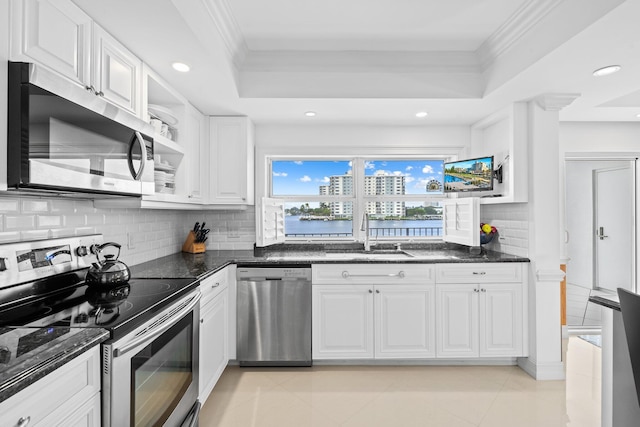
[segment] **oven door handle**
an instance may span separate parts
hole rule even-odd
[[[141,345],[151,341],[168,330],[175,324],[185,315],[190,312],[201,299],[201,293],[199,291],[188,304],[188,305],[175,314],[170,316],[170,317],[159,323],[152,328],[143,332],[140,336],[123,346],[114,350],[114,357],[118,357],[123,355]]]

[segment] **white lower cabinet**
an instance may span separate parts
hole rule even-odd
[[[229,359],[228,355],[229,325],[228,270],[226,268],[201,281],[201,289],[202,295],[200,314],[199,373],[199,399],[201,403],[205,402],[227,365]]]
[[[435,334],[434,285],[314,285],[312,294],[313,306],[313,355],[313,359],[426,358],[435,357]]]
[[[15,427],[27,425],[31,427],[39,426],[46,427],[52,426],[95,427],[100,426],[100,346],[97,345],[4,401],[0,405],[0,426]]]
[[[523,282],[513,283],[499,283],[509,280],[522,279],[521,264],[509,264],[502,266],[495,264],[483,266],[469,264],[464,266],[444,265],[438,267],[436,291],[437,357],[446,358],[485,357],[516,357],[525,355],[524,340],[526,333],[524,322],[526,305],[524,299]],[[446,283],[457,279],[464,283]]]
[[[388,358],[430,358],[435,356],[435,285],[376,285],[374,289],[375,337],[375,358],[379,359]]]
[[[312,269],[313,284],[312,299],[312,329],[313,341],[312,355],[314,359],[392,359],[427,358],[435,356],[435,291],[433,267],[425,265],[387,264],[338,264],[334,265],[314,265]]]
[[[374,357],[373,330],[374,325],[373,312],[373,286],[365,285],[312,285],[312,359],[365,359]]]
[[[403,265],[396,264],[313,265],[312,320],[312,357],[317,360],[346,359],[513,358],[527,355],[526,282],[525,265],[513,263],[481,264]]]

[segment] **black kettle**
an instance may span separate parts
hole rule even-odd
[[[96,246],[92,247],[92,252],[96,254],[97,262],[94,262],[87,272],[85,279],[85,283],[89,285],[114,286],[126,283],[130,280],[130,271],[126,264],[118,260],[120,253],[121,245],[113,242],[109,242]],[[105,254],[101,260],[100,253],[109,246],[116,247],[118,251],[117,255],[109,254]]]

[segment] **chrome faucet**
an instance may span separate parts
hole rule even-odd
[[[368,252],[369,250],[370,252],[371,247],[369,239],[369,216],[367,212],[365,212],[362,218],[362,222],[360,230],[365,232],[364,239],[364,251]]]

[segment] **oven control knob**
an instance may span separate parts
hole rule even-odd
[[[86,246],[78,246],[80,247],[76,248],[76,255],[80,257],[83,257],[88,255],[88,250]]]
[[[0,271],[5,271],[8,269],[7,262],[6,263],[7,259],[8,258],[4,258],[0,257]]]

